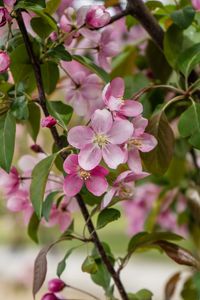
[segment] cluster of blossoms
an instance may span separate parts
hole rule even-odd
[[[30,155],[26,155],[19,160],[18,164],[20,172],[13,166],[9,174],[7,174],[4,170],[0,169],[0,187],[4,195],[7,200],[7,207],[10,211],[15,212],[22,212],[24,216],[24,223],[27,224],[29,222],[34,210],[31,203],[30,198],[30,192],[31,176],[32,170],[37,163],[42,159],[46,158],[46,154],[38,153],[36,158]],[[57,191],[60,198],[62,196],[62,200],[58,205],[55,203],[52,205],[48,220],[44,218],[42,219],[42,223],[44,226],[51,227],[56,225],[59,225],[61,231],[64,232],[70,225],[72,221],[72,214],[77,208],[76,201],[67,196],[63,195],[63,178],[52,172],[51,172],[49,176],[47,186],[46,185],[45,197],[49,195],[52,192]]]

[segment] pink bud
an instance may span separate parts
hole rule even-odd
[[[0,27],[3,27],[7,22],[11,20],[11,18],[8,11],[5,7],[0,7]]]
[[[90,27],[95,28],[99,28],[104,26],[109,23],[109,22],[111,18],[110,14],[106,10],[104,6],[100,5],[93,5],[88,11],[86,17],[86,24]]]
[[[57,124],[57,120],[53,117],[50,115],[48,117],[44,117],[41,121],[41,126],[44,127],[50,128],[55,125]]]
[[[32,148],[30,149],[36,153],[44,153],[44,152],[40,145],[36,144],[34,144],[29,148]]]
[[[56,293],[61,291],[65,288],[66,284],[60,279],[56,278],[51,280],[48,282],[48,290],[51,292]]]
[[[52,32],[49,37],[53,43],[55,41],[58,39],[58,34],[56,32]]]
[[[192,0],[192,4],[195,9],[199,11],[200,11],[200,0]]]
[[[59,300],[59,298],[55,297],[57,296],[52,293],[47,293],[40,299],[43,300]]]
[[[11,7],[15,4],[16,0],[4,0],[4,4]]]
[[[9,55],[5,52],[4,51],[0,51],[0,73],[3,73],[7,71],[10,65],[10,61],[11,63]]]

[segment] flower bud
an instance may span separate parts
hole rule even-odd
[[[57,124],[57,120],[53,117],[50,115],[48,117],[44,117],[41,121],[41,126],[44,127],[50,128],[55,125]]]
[[[86,23],[89,27],[94,28],[99,28],[105,26],[110,21],[111,17],[109,13],[110,12],[107,12],[104,6],[100,5],[93,5],[95,6],[91,6],[91,7],[88,11],[86,17]]]
[[[34,145],[30,145],[32,146],[30,147],[32,151],[34,151],[36,153],[44,153],[44,152],[40,145],[36,144],[32,144]]]
[[[7,22],[11,20],[11,18],[8,11],[5,7],[0,7],[0,27],[3,27]]]
[[[0,73],[3,73],[7,71],[10,65],[10,59],[9,55],[5,52],[4,51],[0,51]]]
[[[51,280],[48,282],[48,290],[51,292],[56,293],[61,291],[65,288],[66,284],[60,279],[56,278]]]
[[[42,300],[61,300],[58,298],[57,297],[55,294],[51,293],[47,293],[44,295],[43,296],[41,299]]]
[[[198,11],[200,11],[200,1],[198,0],[192,0],[192,4],[194,8]]]
[[[49,37],[53,43],[55,41],[58,39],[58,34],[56,32],[52,32]]]

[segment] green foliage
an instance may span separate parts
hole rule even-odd
[[[35,33],[43,39],[47,38],[54,29],[44,18],[40,17],[35,17],[31,19],[31,26]]]
[[[135,294],[128,294],[128,296],[129,300],[152,300],[152,296],[153,296],[152,292],[150,292],[150,291],[146,289],[143,289],[139,291]]]
[[[41,114],[39,106],[38,106],[33,102],[29,102],[28,107],[29,113],[29,117],[27,121],[27,128],[30,135],[34,142],[36,142],[37,138],[40,128],[40,122]]]
[[[49,219],[50,213],[53,202],[55,199],[55,198],[59,193],[59,191],[54,191],[49,194],[48,194],[43,203],[42,208],[42,215],[48,223]]]
[[[42,77],[45,91],[47,94],[51,94],[55,89],[58,81],[59,79],[59,70],[57,64],[53,62],[49,61],[48,61],[41,65],[41,67]]]
[[[111,77],[112,79],[118,76],[124,77],[125,76],[132,75],[135,67],[135,59],[137,56],[137,52],[136,47],[131,46],[127,46],[124,51],[114,58],[112,64],[112,68]]]
[[[171,17],[174,23],[181,29],[185,29],[191,25],[194,19],[195,15],[195,11],[191,6],[187,6],[183,8],[173,12],[171,15]]]
[[[14,152],[15,144],[16,123],[15,119],[9,110],[6,114],[0,116],[0,139],[1,143],[0,152],[0,167],[4,169],[7,172],[9,172],[11,167]]]
[[[81,268],[83,272],[85,272],[91,274],[95,274],[97,272],[98,268],[98,267],[93,257],[92,256],[88,256],[84,261]]]
[[[67,105],[60,101],[50,101],[46,103],[50,114],[51,115],[58,120],[61,126],[67,131],[67,127],[66,127],[70,120],[72,116],[73,112],[73,110],[71,106]]]
[[[192,105],[181,115],[178,126],[179,130],[180,133],[182,137],[188,137],[189,139],[189,143],[193,146],[198,149],[200,149],[200,141],[199,137],[200,133],[200,104],[192,102]]]
[[[32,214],[34,215],[32,215],[28,225],[28,234],[31,239],[36,243],[38,243],[39,242],[38,237],[38,231],[40,223],[40,221],[35,213]]]
[[[99,213],[97,221],[97,229],[100,229],[104,227],[111,222],[115,221],[119,219],[121,215],[119,211],[116,209],[112,208],[108,208],[103,210]]]
[[[28,9],[41,10],[46,7],[45,0],[20,0],[17,2],[17,6],[16,4],[15,9],[23,8],[24,9]]]
[[[53,165],[56,158],[57,154],[52,154],[41,161],[35,166],[32,172],[32,180],[30,190],[30,197],[36,214],[39,219],[41,218],[42,214],[43,201],[45,190],[46,185],[49,173]]]
[[[51,15],[54,13],[55,13],[59,6],[61,2],[61,0],[49,0],[46,4],[45,12]]]
[[[142,159],[144,163],[145,166],[149,172],[156,175],[160,175],[164,174],[167,170],[170,164],[171,160],[173,156],[174,146],[174,137],[173,132],[170,126],[164,113],[160,112],[152,117],[149,122],[149,124],[147,128],[147,132],[153,135],[154,135],[157,140],[158,143],[155,149],[148,153],[142,153]]]
[[[69,249],[62,260],[60,261],[57,267],[57,276],[60,277],[64,271],[66,267],[66,261],[68,258],[72,253],[75,248],[73,247],[74,248]]]
[[[53,59],[57,62],[60,62],[60,60],[67,61],[71,61],[72,59],[72,57],[70,53],[65,49],[64,45],[61,44],[57,46],[48,50],[46,54],[46,55],[52,59]]]
[[[177,64],[180,71],[184,74],[187,79],[188,77],[195,66],[200,63],[200,44],[198,43],[182,52],[178,58]]]
[[[10,110],[15,118],[18,120],[27,120],[29,116],[28,102],[26,98],[26,96],[22,95],[21,96],[17,96],[14,100],[11,105]]]

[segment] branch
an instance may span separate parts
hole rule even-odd
[[[126,293],[122,283],[119,276],[115,270],[106,253],[96,232],[94,226],[92,222],[87,208],[80,194],[76,196],[81,211],[85,220],[87,223],[88,230],[91,235],[93,242],[98,250],[101,257],[108,271],[112,277],[114,281],[123,300],[128,300],[128,297]],[[20,9],[16,12],[17,16],[17,21],[18,25],[23,37],[26,48],[32,64],[37,84],[39,104],[44,112],[45,116],[48,116],[49,114],[46,103],[46,98],[44,90],[41,72],[40,64],[37,59],[34,53],[31,42],[22,17]],[[50,129],[55,142],[58,147],[62,149],[62,145],[61,140],[56,127],[49,128]],[[63,161],[65,158],[65,154],[62,155]]]

